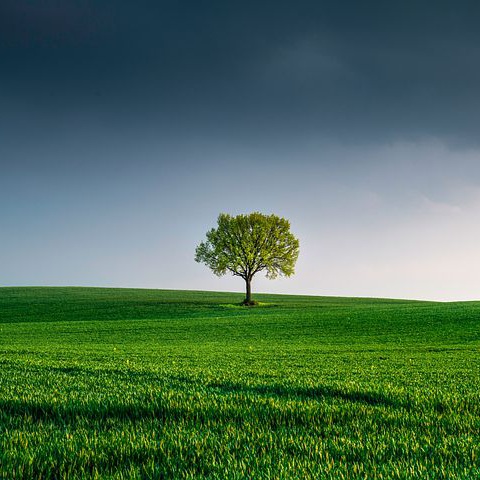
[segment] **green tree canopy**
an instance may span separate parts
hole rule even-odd
[[[254,213],[233,216],[223,213],[219,214],[217,228],[212,228],[206,235],[206,241],[200,243],[196,249],[195,261],[206,264],[217,276],[221,276],[229,272],[244,279],[246,283],[246,293],[245,304],[251,304],[251,282],[254,275],[264,270],[267,278],[273,279],[280,275],[290,277],[294,272],[294,268],[299,252],[299,241],[290,231],[290,222],[275,215],[265,215],[254,211]]]

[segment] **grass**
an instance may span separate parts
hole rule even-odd
[[[266,295],[255,295],[260,305],[250,308],[240,307],[242,294],[182,291],[75,288],[0,288],[0,478],[145,478],[187,478],[462,479],[480,478],[480,302],[444,303],[373,299]]]

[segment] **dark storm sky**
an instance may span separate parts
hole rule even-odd
[[[3,0],[0,4],[0,266],[1,284],[77,284],[177,288],[242,289],[235,280],[217,279],[193,261],[193,250],[220,211],[235,213],[257,210],[288,216],[301,241],[302,251],[295,278],[271,282],[258,279],[257,289],[319,294],[377,295],[428,298],[472,298],[480,289],[480,229],[476,228],[480,214],[480,38],[478,2],[358,2],[232,2]]]

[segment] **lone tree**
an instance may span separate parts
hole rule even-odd
[[[247,305],[254,305],[251,296],[251,282],[255,274],[265,270],[267,278],[273,279],[280,275],[290,277],[294,272],[294,268],[299,252],[299,241],[290,231],[290,222],[275,215],[264,215],[257,212],[248,214],[233,216],[223,213],[219,215],[217,228],[211,229],[206,235],[206,241],[200,243],[196,249],[195,261],[206,264],[217,276],[221,276],[229,272],[244,279],[246,283],[246,297],[243,303]]]

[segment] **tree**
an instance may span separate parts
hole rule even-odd
[[[255,212],[248,214],[233,216],[223,213],[218,216],[218,226],[207,232],[205,241],[197,245],[195,258],[197,262],[206,264],[217,276],[221,276],[229,272],[244,279],[246,283],[246,297],[243,304],[250,305],[254,304],[251,298],[251,282],[255,274],[265,271],[267,278],[273,279],[280,275],[288,277],[294,273],[294,268],[299,252],[299,241],[290,231],[290,222],[275,215],[266,215]]]

